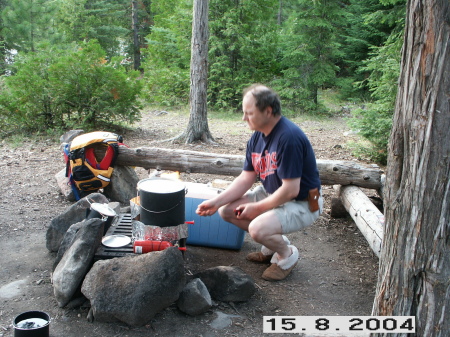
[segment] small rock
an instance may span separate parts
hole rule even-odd
[[[201,279],[208,289],[213,299],[228,302],[240,302],[249,300],[252,295],[256,292],[256,287],[253,279],[247,274],[237,267],[223,266],[210,268],[195,275],[197,277]]]
[[[210,309],[212,305],[211,297],[206,287],[202,281],[198,277],[187,284],[181,293],[179,298],[177,302],[178,308],[182,311],[192,316],[200,315]]]

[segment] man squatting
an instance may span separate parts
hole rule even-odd
[[[299,127],[281,114],[281,105],[279,97],[272,89],[260,84],[254,84],[243,91],[243,119],[254,132],[248,142],[243,170],[227,189],[216,197],[201,203],[195,212],[201,216],[211,216],[217,211],[223,219],[247,231],[254,241],[262,244],[261,251],[250,253],[247,257],[248,261],[264,263],[271,262],[271,266],[264,271],[262,278],[271,282],[285,279],[296,265],[299,258],[298,250],[284,234],[292,233],[312,224],[319,216],[323,208],[323,199],[320,192],[320,180],[313,149],[307,137]],[[263,183],[250,190],[258,178]]]

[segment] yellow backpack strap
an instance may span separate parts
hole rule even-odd
[[[91,144],[98,143],[103,143],[107,144],[112,143],[117,143],[119,138],[117,134],[109,132],[101,131],[97,131],[89,133],[83,134],[78,136],[73,139],[69,150],[73,150],[85,147]]]

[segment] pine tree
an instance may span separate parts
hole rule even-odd
[[[292,107],[300,106],[305,109],[308,105],[313,108],[318,104],[318,89],[328,85],[333,85],[339,69],[336,64],[337,60],[342,57],[338,40],[339,33],[345,23],[345,12],[339,0],[324,0],[320,1],[300,0],[283,25],[281,48],[283,55],[282,59],[283,75],[282,79],[278,81],[280,89],[278,90],[281,96],[287,100]]]
[[[364,80],[356,83],[361,88],[370,90],[371,96],[371,101],[365,105],[365,108],[352,111],[352,117],[349,123],[354,130],[359,130],[361,136],[369,140],[369,145],[358,146],[356,152],[370,158],[385,165],[387,157],[387,148],[390,131],[392,127],[392,119],[398,85],[397,81],[400,73],[401,50],[403,39],[404,20],[406,7],[405,0],[386,0],[384,7],[366,15],[367,24],[374,28],[376,23],[383,24],[384,32],[377,35],[381,38],[380,45],[371,45],[367,55],[363,60],[356,62],[359,66],[356,71],[356,77],[358,72],[364,75]]]
[[[2,32],[3,37],[8,48],[26,52],[31,51],[35,51],[37,44],[43,41],[50,40],[56,37],[56,30],[54,25],[53,14],[55,10],[55,2],[47,0],[11,0],[7,6],[3,9],[2,14],[3,27]]]
[[[210,4],[210,38],[208,88],[208,101],[210,105],[218,109],[226,107],[239,107],[243,88],[255,82],[268,82],[278,70],[277,53],[277,29],[277,13],[279,9],[279,0],[251,0],[245,1],[223,0],[212,0]]]
[[[64,0],[59,3],[57,16],[58,28],[63,34],[67,42],[80,42],[93,39],[97,40],[110,58],[119,55],[123,54],[124,50],[131,51],[132,42],[131,37],[131,5],[130,1],[124,0],[115,1],[97,0],[88,0],[84,1],[74,0]]]
[[[5,42],[3,28],[4,30],[4,25],[2,17],[2,15],[0,15],[0,72],[0,76],[5,74],[7,65],[6,60],[8,53],[8,49]],[[6,5],[6,1],[4,0],[0,0],[0,14],[1,14]]]
[[[192,3],[188,1],[162,0],[153,0],[151,4],[152,19],[154,24],[151,28],[151,33],[146,36],[146,47],[143,51],[143,61],[142,65],[145,75],[145,83],[146,87],[145,98],[149,103],[156,103],[160,105],[185,105],[189,102],[190,54],[190,48],[192,24]]]

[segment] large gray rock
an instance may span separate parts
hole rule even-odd
[[[93,219],[85,220],[82,227],[78,231],[72,245],[67,249],[62,258],[54,270],[52,280],[55,296],[59,306],[63,307],[68,304],[79,288],[84,278],[93,262],[95,252],[100,244],[103,233],[104,222],[100,219],[94,218]]]
[[[85,224],[85,220],[82,221],[77,223],[70,226],[68,230],[66,232],[58,250],[56,257],[54,262],[53,269],[54,270],[61,260],[65,253],[70,247],[74,241],[78,232]]]
[[[95,321],[108,322],[121,321],[131,326],[142,326],[148,323],[156,314],[169,306],[177,300],[185,284],[184,260],[180,251],[175,247],[171,247],[166,250],[148,253],[136,256],[129,256],[97,261],[86,276],[80,291],[91,301],[91,315]]]
[[[247,274],[237,267],[223,266],[218,266],[202,271],[193,276],[200,278],[206,286],[212,298],[219,301],[230,302],[240,302],[249,300],[256,290],[256,287],[253,279]]]
[[[211,297],[205,285],[199,278],[195,278],[187,284],[181,293],[177,303],[178,308],[183,312],[189,315],[194,316],[202,314],[209,310],[212,306],[212,302]]]
[[[86,210],[90,208],[90,203],[108,203],[108,199],[103,194],[97,193],[93,193],[81,199],[69,207],[61,214],[53,219],[50,224],[46,234],[46,246],[49,251],[54,252],[58,251],[58,250],[66,232],[71,225],[86,219]]]
[[[114,201],[120,202],[122,204],[129,204],[132,198],[136,197],[137,193],[137,185],[139,178],[136,172],[132,167],[116,165],[112,174],[110,183],[104,188],[104,194],[109,198]]]
[[[76,137],[84,133],[84,130],[79,129],[77,130],[71,130],[60,136],[60,143],[64,144],[65,143],[69,143]]]

